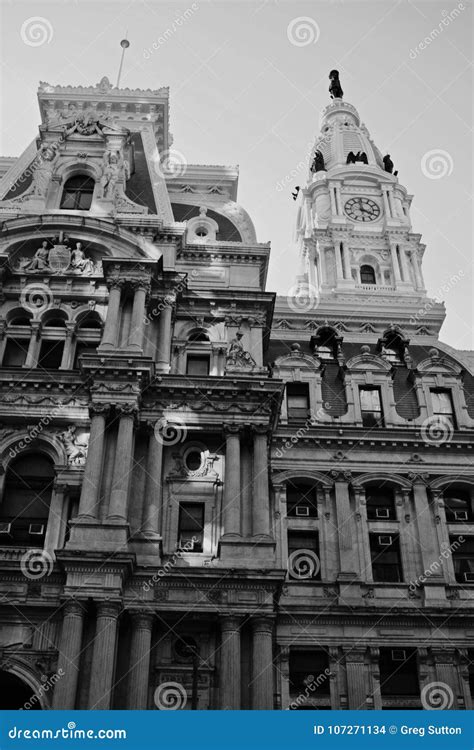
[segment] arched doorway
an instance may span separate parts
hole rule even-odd
[[[18,676],[10,672],[0,670],[0,710],[16,710],[23,709],[27,703],[28,710],[41,710],[41,704],[39,699],[33,701],[34,690]]]

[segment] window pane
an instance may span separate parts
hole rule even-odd
[[[210,358],[207,356],[195,356],[189,355],[187,359],[187,367],[186,374],[200,376],[209,374]]]
[[[443,414],[452,415],[453,411],[450,393],[445,391],[431,391],[432,396],[433,412],[436,414]]]
[[[380,395],[377,389],[361,389],[360,393],[361,403],[361,409],[365,411],[381,412]]]

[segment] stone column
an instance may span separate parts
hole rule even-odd
[[[97,607],[97,615],[96,632],[94,640],[89,697],[89,709],[98,710],[111,710],[112,690],[115,668],[117,627],[120,605],[116,602],[98,602]]]
[[[412,250],[410,256],[411,263],[414,271],[416,287],[418,289],[423,289],[423,284],[420,271],[417,254],[415,250]]]
[[[285,710],[289,708],[290,704],[289,670],[289,663],[290,649],[286,647],[282,647],[280,651],[279,663],[280,685],[280,700],[281,704],[280,706],[281,710]]]
[[[369,534],[367,517],[366,494],[364,487],[354,487],[355,500],[356,506],[356,520],[358,540],[358,545],[360,557],[360,562],[361,580],[368,582],[373,581]]]
[[[234,536],[232,537],[240,536],[240,511],[241,507],[240,498],[240,427],[236,425],[225,425],[226,442],[225,473],[223,504],[223,513],[224,537]]]
[[[403,278],[403,281],[411,283],[411,278],[408,267],[408,263],[406,254],[406,250],[401,246],[399,249],[400,256],[401,270]]]
[[[413,493],[415,513],[418,530],[418,536],[423,566],[423,570],[428,570],[432,564],[440,561],[440,551],[437,540],[436,528],[431,508],[428,500],[427,489],[425,484],[423,478],[419,477],[409,477],[413,479]],[[430,573],[429,580],[441,583],[444,581],[441,564],[437,569]]]
[[[367,688],[369,675],[365,660],[366,648],[355,649],[350,648],[346,653],[346,668],[348,692],[348,708],[354,710],[366,709]]]
[[[273,710],[273,658],[272,641],[273,621],[268,617],[258,617],[252,620],[253,642],[253,648],[252,699],[252,708],[255,710]]]
[[[145,535],[155,535],[160,534],[161,528],[162,498],[163,493],[162,480],[162,462],[163,444],[157,437],[154,425],[150,430],[147,455],[145,493],[143,516],[142,530]]]
[[[106,319],[102,339],[99,348],[108,350],[117,348],[117,342],[120,319],[120,313],[121,297],[123,284],[123,280],[115,280],[109,284],[109,295]]]
[[[74,336],[76,328],[76,323],[66,323],[66,336],[62,356],[61,364],[59,369],[63,370],[66,369],[72,369],[73,365],[73,350]]]
[[[34,368],[37,366],[38,354],[38,350],[40,341],[41,325],[40,321],[31,321],[31,331],[30,340],[28,348],[27,355],[23,366],[26,368]]]
[[[439,648],[441,649],[432,649],[432,654],[434,658],[437,680],[447,686],[447,691],[442,690],[440,694],[436,695],[434,690],[432,700],[443,698],[446,702],[442,709],[449,710],[454,710],[458,709],[458,695],[460,691],[460,684],[458,671],[458,667],[456,663],[456,654],[454,648],[450,649]],[[431,701],[429,701],[429,693],[427,692],[426,698],[431,706]],[[449,689],[451,690],[452,696],[452,704],[450,698]]]
[[[343,241],[342,243],[344,263],[344,278],[347,280],[352,280],[351,266],[351,262],[350,253],[347,241]]]
[[[226,710],[239,710],[241,707],[241,654],[240,631],[240,618],[235,616],[224,616],[221,620],[221,664],[220,687],[221,709]]]
[[[49,510],[47,526],[44,543],[44,550],[53,556],[55,551],[59,545],[63,523],[64,496],[67,488],[65,484],[60,484],[55,481]]]
[[[76,706],[76,700],[83,630],[85,614],[85,604],[75,600],[68,600],[64,607],[64,612],[58,658],[58,667],[57,671],[60,677],[54,688],[53,708],[57,710],[74,710]]]
[[[395,285],[401,281],[401,278],[398,258],[397,253],[397,248],[396,243],[390,242],[390,246],[392,265],[394,272],[394,279]]]
[[[344,277],[343,267],[342,262],[340,245],[337,241],[334,246],[334,251],[336,263],[336,272],[338,280],[342,280]]]
[[[7,324],[5,319],[1,318],[0,321],[0,367],[3,363],[3,359],[6,347],[7,341]]]
[[[106,417],[109,410],[109,405],[95,404],[91,407],[91,418],[90,435],[87,459],[86,461],[81,492],[78,516],[84,518],[96,518],[98,507],[105,439]]]
[[[352,580],[357,578],[355,559],[354,542],[354,529],[352,513],[350,508],[349,485],[350,477],[342,473],[336,472],[335,481],[335,492],[337,523],[339,545],[340,567],[340,571],[338,579]]]
[[[134,438],[134,425],[136,414],[136,407],[131,404],[124,404],[116,408],[120,416],[115,456],[113,481],[107,518],[108,521],[119,521],[126,522],[127,516],[128,495],[130,480],[133,454]]]
[[[271,539],[270,530],[269,484],[268,471],[268,455],[267,438],[268,430],[266,426],[262,425],[257,425],[253,427],[254,433],[254,466],[252,506],[253,536],[259,536]]]
[[[386,216],[389,220],[391,217],[391,212],[389,203],[388,198],[387,191],[383,188],[382,192],[384,207]]]
[[[156,360],[158,365],[161,365],[161,369],[169,369],[172,325],[173,306],[175,302],[175,297],[171,295],[167,295],[162,302],[162,308],[158,322],[158,337],[157,356]]]
[[[128,342],[128,348],[137,350],[137,352],[142,352],[143,346],[144,321],[145,313],[146,298],[150,288],[150,283],[144,280],[136,283],[134,287],[134,295],[130,331]]]
[[[152,613],[144,612],[131,612],[132,628],[132,632],[130,652],[130,661],[128,691],[128,709],[137,710],[146,710],[148,707],[148,694],[151,648],[151,642],[154,617]]]

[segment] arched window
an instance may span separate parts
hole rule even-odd
[[[360,269],[361,284],[371,284],[376,285],[376,280],[375,271],[373,267],[369,265],[362,265]]]
[[[76,346],[73,366],[75,370],[80,368],[80,355],[92,355],[96,354],[96,349],[100,342],[102,327],[101,320],[95,312],[84,315],[78,324]]]
[[[0,508],[0,544],[12,546],[24,546],[41,547],[44,541],[54,480],[54,468],[51,459],[40,453],[30,453],[16,457],[10,464],[7,470],[5,485],[4,498]]]
[[[203,376],[209,375],[210,371],[211,355],[210,339],[205,331],[197,329],[191,332],[188,337],[188,342],[186,364],[186,375]]]
[[[188,341],[191,342],[209,343],[209,338],[207,334],[203,331],[202,331],[196,330],[198,331],[194,331],[188,336]]]
[[[95,184],[93,179],[86,175],[75,175],[67,180],[64,187],[60,208],[67,210],[89,210],[92,202],[92,198]]]

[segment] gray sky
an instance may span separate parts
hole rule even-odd
[[[390,152],[401,181],[414,196],[412,210],[413,231],[421,233],[426,246],[424,274],[429,294],[445,300],[449,312],[440,338],[459,349],[473,348],[472,261],[472,126],[472,1],[359,2],[355,0],[319,2],[229,0],[225,3],[202,0],[177,2],[64,0],[53,2],[6,2],[1,2],[3,54],[0,97],[2,138],[1,155],[19,155],[37,132],[39,121],[36,92],[40,79],[53,84],[92,85],[107,74],[115,85],[121,49],[118,43],[127,30],[131,45],[126,56],[121,86],[145,88],[170,87],[170,126],[175,146],[191,164],[240,164],[239,200],[253,218],[259,240],[273,242],[268,289],[285,294],[292,285],[296,264],[292,243],[295,206],[290,194],[294,186],[304,181],[308,151],[319,128],[320,111],[328,102],[328,71],[339,68],[345,99],[355,105],[381,151]],[[46,20],[47,39],[36,47],[22,41],[21,26],[37,15]],[[305,16],[310,36],[289,39],[288,25]],[[441,161],[435,162],[430,178],[420,166],[425,153],[442,151]],[[461,281],[450,284],[452,274],[461,275]],[[168,28],[167,41],[159,41]]]

